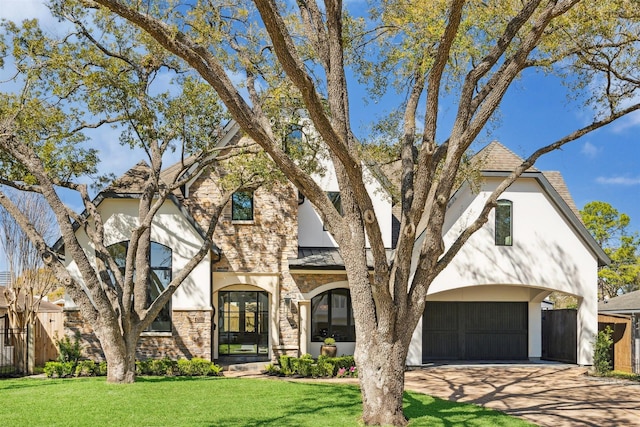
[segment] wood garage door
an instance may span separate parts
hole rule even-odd
[[[528,304],[524,302],[427,302],[423,320],[423,361],[444,360],[524,360],[528,358]]]

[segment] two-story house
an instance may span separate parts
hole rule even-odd
[[[167,307],[140,339],[138,357],[202,357],[227,363],[272,360],[281,354],[318,354],[324,337],[335,337],[340,355],[353,353],[356,339],[347,279],[338,248],[309,201],[290,184],[282,184],[276,189],[236,192],[218,222],[212,250],[175,293]],[[578,296],[578,363],[591,364],[591,345],[597,330],[596,303],[597,266],[608,260],[578,218],[577,211],[560,175],[531,169],[504,193],[490,221],[474,236],[431,286],[425,316],[415,331],[407,362],[413,366],[434,359],[528,359],[541,357],[540,302],[554,290]],[[166,283],[188,261],[202,243],[202,229],[207,228],[207,210],[219,196],[213,183],[219,176],[215,166],[192,178],[179,197],[170,197],[153,222],[151,266]],[[492,143],[475,156],[482,161],[482,181],[479,191],[464,184],[452,197],[446,223],[445,243],[450,243],[467,222],[472,221],[488,194],[521,159],[498,143]],[[140,163],[99,196],[99,207],[108,230],[106,244],[125,247],[129,229],[136,224],[137,182],[145,177],[145,166]],[[390,256],[393,250],[395,220],[390,196],[373,176],[367,182]],[[88,326],[80,317],[71,300],[67,300],[66,325],[68,333],[81,332],[88,356],[100,358],[100,349]],[[316,179],[339,209],[340,193],[330,164],[326,174]],[[226,144],[243,138],[238,125],[230,125],[224,139]],[[67,256],[68,268],[77,275],[73,261]],[[79,238],[89,242],[78,229]]]

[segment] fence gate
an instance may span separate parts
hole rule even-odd
[[[542,359],[547,360],[561,361],[561,362],[577,364],[577,311],[572,309],[561,309],[557,310],[542,310]]]
[[[27,372],[28,355],[28,330],[14,329],[10,328],[8,316],[6,315],[0,317],[0,376],[12,376],[23,375]]]

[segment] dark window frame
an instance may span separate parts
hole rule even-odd
[[[150,280],[156,277],[159,283],[165,283],[165,287],[171,282],[173,277],[172,268],[173,262],[172,258],[173,252],[171,248],[155,241],[151,241],[149,257],[150,269]],[[157,316],[143,332],[172,332],[172,317],[171,300],[169,300],[166,305],[162,308]],[[111,245],[107,249],[114,257],[114,251],[119,247],[125,248],[122,254],[125,257],[121,259],[115,258],[120,268],[120,272],[124,275],[126,256],[128,249],[129,241],[122,241]],[[153,265],[154,260],[152,256],[154,247],[167,250],[167,255],[163,258],[168,259],[168,263],[162,261],[157,265]],[[147,297],[146,306],[148,307],[151,303],[151,292],[152,288],[150,282],[147,285]],[[167,324],[169,327],[159,327],[158,324]],[[164,282],[160,278],[161,272],[165,278]],[[168,281],[166,278],[168,272]]]
[[[323,342],[325,338],[330,337],[334,338],[338,342],[356,342],[355,329],[355,322],[353,316],[353,308],[349,289],[341,288],[336,288],[321,293],[313,297],[311,301],[311,342]],[[346,318],[346,325],[333,325],[333,294],[346,296],[346,307],[347,311]],[[318,331],[314,319],[318,304],[321,303],[324,296],[327,296],[327,327]],[[336,330],[340,326],[344,335],[342,335]]]
[[[254,191],[238,191],[233,193],[231,200],[231,217],[232,221],[254,221],[254,212],[255,208],[254,197]],[[241,202],[246,203],[248,200],[249,207],[239,205],[240,202],[239,197],[246,197],[246,195],[251,196]],[[245,213],[246,209],[248,209],[248,215],[240,215]]]
[[[495,210],[495,244],[498,246],[513,246],[513,202],[510,200],[502,199],[497,201],[497,204]]]

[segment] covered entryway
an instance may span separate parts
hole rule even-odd
[[[220,358],[238,362],[261,361],[268,360],[269,326],[269,300],[268,293],[264,291],[221,291],[218,295],[219,300],[218,307],[218,353]]]
[[[526,360],[528,356],[528,302],[455,302],[427,301],[423,320],[423,362],[438,360]]]

